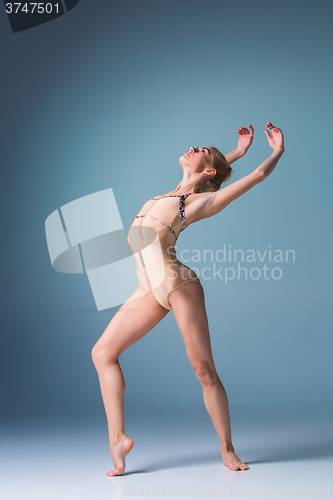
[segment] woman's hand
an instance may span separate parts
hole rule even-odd
[[[251,145],[253,140],[254,132],[254,131],[253,127],[249,124],[248,123],[249,131],[246,127],[242,127],[237,130],[238,135],[239,133],[239,138],[238,142],[237,149],[245,154]]]
[[[239,135],[238,144],[236,149],[224,155],[226,159],[229,165],[236,161],[244,155],[247,151],[252,143],[253,139],[254,131],[253,127],[249,124],[249,130],[243,126],[236,131]]]
[[[264,131],[267,137],[269,145],[273,150],[279,150],[284,151],[284,138],[282,132],[279,128],[274,127],[269,121],[265,127],[268,129]]]

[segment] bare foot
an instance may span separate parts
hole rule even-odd
[[[225,466],[227,467],[231,470],[246,470],[250,468],[245,464],[245,463],[241,461],[237,455],[231,450],[224,450],[222,451],[221,452],[223,461]]]
[[[110,445],[111,455],[115,468],[115,469],[107,473],[107,476],[111,476],[122,475],[125,469],[125,459],[126,455],[130,452],[134,444],[133,440],[124,434],[121,436]]]

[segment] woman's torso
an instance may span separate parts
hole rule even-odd
[[[127,240],[134,258],[137,274],[140,282],[144,287],[153,292],[161,304],[165,307],[170,308],[167,298],[168,293],[176,287],[185,282],[198,279],[191,269],[178,261],[175,249],[175,244],[181,232],[187,226],[186,213],[186,208],[190,199],[197,196],[191,193],[185,193],[181,195],[160,195],[149,200],[143,205],[130,226]]]

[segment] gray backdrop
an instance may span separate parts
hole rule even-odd
[[[254,143],[247,155],[232,166],[236,169],[229,183],[252,171],[271,153],[263,129],[268,119],[285,133],[286,153],[271,176],[213,218],[191,225],[180,237],[177,250],[196,250],[202,261],[193,260],[184,263],[206,273],[203,279],[215,362],[232,406],[331,404],[332,353],[331,304],[331,188],[333,180],[331,158],[332,64],[332,2],[197,1],[183,0],[127,2],[81,0],[71,12],[47,24],[13,35],[3,8],[0,9],[1,59],[1,120],[2,286],[1,413],[3,419],[30,416],[102,415],[103,409],[97,377],[90,355],[93,346],[119,307],[97,312],[86,275],[60,274],[52,269],[46,243],[44,224],[49,214],[72,200],[113,187],[123,224],[127,227],[146,199],[174,190],[182,177],[177,158],[192,146],[215,145],[225,153],[237,147],[237,128],[251,123],[255,129]],[[171,311],[154,330],[120,356],[127,386],[126,405],[127,413],[204,411],[200,386],[187,359],[183,342]],[[203,250],[211,250],[214,255],[226,245],[227,249],[255,250],[257,261],[242,263],[249,270],[269,266],[268,279],[253,270],[252,277],[228,280],[213,275],[213,266],[237,268],[237,262],[203,262]],[[258,254],[279,249],[284,261],[261,262]],[[279,268],[274,278],[269,274],[274,267]],[[294,250],[286,262],[286,250]]]

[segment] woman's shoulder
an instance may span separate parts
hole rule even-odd
[[[171,192],[170,192],[163,194],[159,194],[154,196],[151,198],[150,199],[150,200],[154,200],[160,198],[170,197],[174,194]]]

